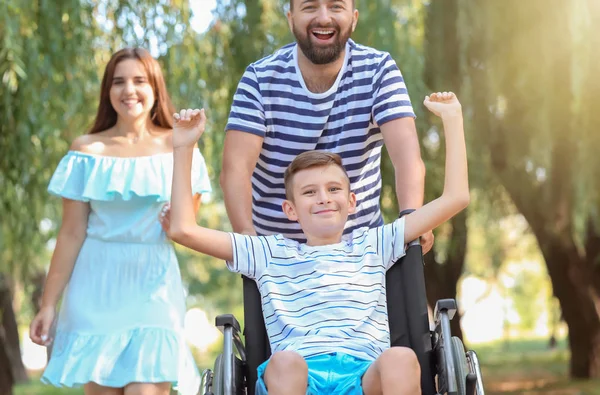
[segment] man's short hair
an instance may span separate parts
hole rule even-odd
[[[347,180],[349,187],[350,185],[348,174],[343,166],[341,157],[337,154],[329,152],[312,150],[313,151],[307,151],[297,155],[284,172],[284,182],[286,197],[288,200],[293,201],[293,181],[294,175],[303,170],[317,167],[336,166],[342,170]]]
[[[289,9],[292,10],[293,8],[293,2],[296,0],[289,0]],[[355,1],[357,0],[352,0],[352,6],[354,10],[355,7]]]

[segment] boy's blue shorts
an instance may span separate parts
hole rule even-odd
[[[331,395],[362,395],[362,378],[369,367],[374,361],[360,359],[343,353],[330,353],[306,358],[305,360],[308,366],[308,385],[306,395],[326,394]],[[258,379],[256,385],[256,395],[266,395],[268,394],[264,380],[264,375],[268,360],[258,367]]]

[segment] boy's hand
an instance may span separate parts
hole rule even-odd
[[[424,104],[431,112],[440,117],[443,117],[449,115],[458,115],[462,113],[461,105],[457,98],[455,94],[451,92],[437,92],[425,97]]]
[[[199,110],[197,109],[185,109],[180,111],[180,113],[175,113],[174,116],[173,144],[173,148],[188,147],[193,147],[197,142],[205,130],[206,120],[204,109]]]
[[[166,203],[162,208],[159,215],[159,221],[163,230],[167,235],[168,236],[170,236],[170,203]]]

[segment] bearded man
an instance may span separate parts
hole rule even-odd
[[[221,181],[228,216],[234,232],[263,235],[280,234],[301,242],[305,241],[299,224],[288,220],[280,207],[285,197],[283,174],[290,162],[300,153],[309,150],[323,150],[339,154],[350,177],[351,189],[357,196],[357,210],[350,217],[345,230],[346,235],[358,228],[379,226],[384,224],[380,209],[381,181],[380,164],[382,147],[384,143],[395,169],[395,189],[400,211],[421,207],[423,200],[425,168],[421,158],[412,105],[401,72],[390,54],[354,42],[350,37],[356,27],[359,15],[353,0],[291,0],[287,20],[297,42],[285,46],[273,54],[249,65],[237,87],[226,128]],[[429,233],[421,238],[425,253],[433,246],[433,235]]]

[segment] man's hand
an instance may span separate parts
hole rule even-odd
[[[420,238],[420,242],[422,247],[423,255],[427,254],[432,248],[434,243],[434,239],[433,230],[432,232],[431,230],[421,236]]]
[[[199,110],[197,109],[187,109],[174,114],[174,119],[175,121],[172,140],[173,142],[173,148],[192,147],[195,145],[205,130],[206,120],[204,109]]]

